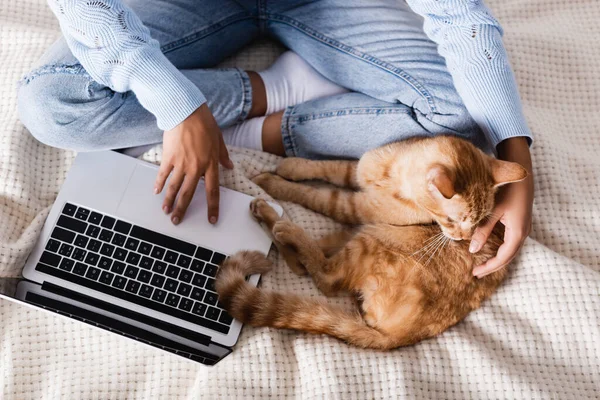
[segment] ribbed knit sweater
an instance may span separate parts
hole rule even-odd
[[[86,1],[78,0],[47,0],[57,18],[70,49],[93,79],[117,92],[133,91],[143,107],[156,116],[159,129],[166,130],[174,128],[207,100],[200,90],[190,81],[163,55],[157,42],[133,11],[119,0]],[[503,33],[501,26],[481,0],[406,0],[412,10],[423,17],[425,33],[438,45],[438,50],[445,59],[457,90],[469,112],[483,131],[493,148],[506,138],[524,136],[531,140],[531,134],[525,121],[515,79],[501,38]]]

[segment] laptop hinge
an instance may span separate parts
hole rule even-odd
[[[137,312],[90,296],[84,295],[49,282],[44,281],[42,285],[42,290],[72,299],[79,302],[131,319],[162,330],[207,346],[213,342],[210,337],[201,333],[166,322]]]

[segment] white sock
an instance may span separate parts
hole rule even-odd
[[[258,117],[247,120],[242,123],[226,128],[222,130],[224,141],[226,144],[238,147],[248,148],[262,151],[262,129],[264,121],[266,117]]]
[[[266,116],[282,110],[288,107],[310,100],[348,92],[348,90],[332,82],[319,73],[295,53],[291,51],[287,51],[280,56],[268,69],[259,73],[264,83],[266,92],[267,102]]]

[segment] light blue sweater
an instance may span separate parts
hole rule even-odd
[[[104,0],[100,2],[89,2],[78,0],[47,0],[60,23],[61,29],[71,50],[92,78],[118,92],[133,91],[144,108],[155,115],[160,129],[167,130],[174,128],[207,100],[204,96],[160,51],[159,43],[151,37],[149,31],[131,9],[118,0]],[[406,0],[410,7],[425,19],[424,28],[427,35],[438,44],[438,50],[445,58],[456,88],[471,115],[482,129],[493,147],[507,138],[525,136],[531,140],[531,134],[525,121],[515,79],[502,42],[502,29],[487,7],[479,0]]]

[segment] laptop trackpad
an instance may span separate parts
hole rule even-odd
[[[117,215],[123,219],[155,231],[190,242],[203,245],[228,254],[244,249],[254,249],[267,253],[272,242],[260,226],[251,216],[249,210],[249,205],[253,197],[224,188],[220,188],[220,206],[219,221],[216,225],[212,225],[208,222],[205,190],[203,180],[199,183],[194,197],[182,222],[176,226],[171,223],[169,215],[165,215],[161,209],[166,190],[158,195],[152,194],[158,168],[152,165],[138,164],[133,174],[117,210]]]

